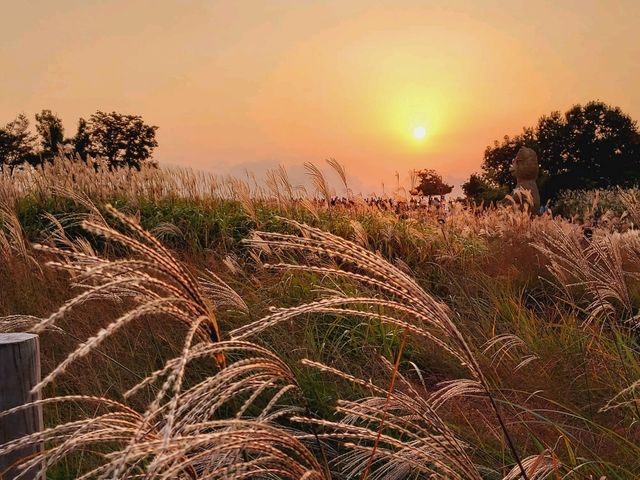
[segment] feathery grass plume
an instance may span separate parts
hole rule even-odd
[[[251,189],[248,183],[237,178],[229,177],[228,183],[233,193],[233,198],[237,199],[248,217],[255,223],[259,224],[256,207],[256,205],[252,197]]]
[[[589,313],[584,323],[588,325],[598,319],[613,321],[619,318],[625,321],[631,320],[633,309],[627,279],[628,274],[624,269],[621,243],[609,235],[593,239],[585,246],[575,231],[569,231],[557,226],[542,232],[540,242],[533,243],[535,247],[547,257],[548,263],[547,267],[557,281],[567,303],[572,305],[579,301],[574,294],[576,287],[583,289],[589,302],[584,309]]]
[[[322,197],[327,207],[331,207],[331,191],[328,183],[325,177],[320,169],[316,165],[311,162],[305,162],[304,167],[307,174],[311,180],[313,185],[316,190]]]
[[[359,221],[355,220],[351,220],[350,224],[353,230],[356,243],[368,249],[369,245],[369,240],[368,235],[364,227]]]
[[[409,171],[409,190],[413,192],[416,188],[418,184],[418,179],[417,172],[414,168]]]
[[[281,163],[276,170],[276,174],[283,188],[286,193],[286,198],[289,203],[292,204],[296,196],[295,195],[294,188],[291,183],[288,173],[284,166]]]
[[[206,269],[203,274],[198,277],[199,284],[206,296],[212,300],[218,310],[222,310],[224,308],[234,310],[245,314],[249,314],[249,309],[242,297],[217,275],[211,269]]]
[[[0,456],[25,446],[43,444],[47,447],[38,454],[31,457],[23,458],[17,467],[24,472],[33,472],[41,474],[50,466],[60,461],[75,451],[80,451],[98,444],[108,444],[112,442],[119,442],[127,438],[135,432],[142,417],[139,413],[125,405],[116,401],[100,397],[70,395],[39,400],[1,412],[0,417],[13,414],[36,405],[44,405],[72,402],[76,404],[92,404],[100,408],[94,408],[95,416],[72,421],[51,427],[44,430],[27,435],[0,445]],[[156,434],[147,431],[146,435],[154,439]],[[105,413],[98,412],[105,409]]]
[[[150,461],[145,469],[148,475],[156,476],[167,470],[175,472],[175,441],[178,437],[187,445],[198,441],[198,435],[214,433],[218,426],[221,435],[226,431],[233,437],[233,426],[243,422],[248,427],[255,423],[257,428],[277,422],[280,417],[300,412],[299,408],[292,404],[277,405],[285,395],[300,396],[299,389],[289,368],[275,355],[263,347],[246,342],[199,343],[191,347],[188,340],[181,356],[166,362],[163,368],[155,372],[124,394],[128,398],[164,379],[162,387],[155,400],[148,406],[138,433],[111,463],[110,470],[115,478],[130,477],[129,464],[138,462],[137,453],[141,439],[141,433],[155,425],[162,442],[154,444],[146,455]],[[224,455],[216,456],[216,445],[200,446],[193,452],[185,453],[180,468],[188,466],[198,478],[205,478],[202,472],[212,468],[230,471],[239,468],[255,446],[252,437],[248,436],[243,442],[236,436]],[[205,357],[214,357],[221,354],[230,359],[227,366],[212,376],[207,377],[190,388],[183,390],[182,385],[185,371],[189,363]],[[220,415],[229,415],[229,420],[223,421],[218,419]],[[269,459],[262,459],[263,467],[269,463]],[[224,444],[224,440],[216,439],[218,444]],[[166,403],[161,399],[168,394]],[[274,432],[278,427],[274,424]]]
[[[14,255],[21,259],[29,265],[34,267],[41,273],[41,267],[33,255],[30,247],[26,239],[20,222],[13,209],[6,204],[0,204],[0,257],[7,263],[13,259]]]
[[[514,334],[501,334],[493,337],[485,343],[483,353],[487,354],[490,350],[494,350],[492,357],[492,365],[497,365],[508,359],[512,362],[517,362],[514,370],[515,372],[538,358],[537,356],[527,352],[527,346],[521,338]],[[526,352],[524,355],[518,355],[517,350]]]
[[[128,234],[123,233],[113,228],[87,219],[82,223],[85,229],[129,249],[135,257],[119,260],[106,259],[73,249],[65,249],[37,244],[38,249],[61,256],[65,262],[52,261],[48,264],[75,274],[75,284],[85,290],[70,300],[51,316],[42,320],[34,329],[35,333],[52,325],[72,308],[91,300],[126,297],[134,301],[134,308],[85,341],[35,388],[40,389],[65,370],[71,362],[87,354],[112,334],[137,318],[153,315],[161,315],[191,326],[200,317],[205,318],[195,333],[200,341],[215,342],[221,340],[217,322],[214,302],[206,296],[197,280],[157,239],[140,227],[138,223],[110,206],[105,209],[121,224]],[[210,290],[212,283],[219,282],[219,292],[226,292],[230,290],[219,278],[210,276]],[[223,365],[224,357],[221,353],[216,360]]]
[[[637,395],[640,390],[640,378],[619,392],[609,400],[606,403],[599,411],[604,412],[623,407],[632,407],[634,410],[640,406],[640,400]]]
[[[320,217],[318,209],[316,205],[313,200],[306,197],[305,197],[300,200],[301,204],[305,210],[311,214],[316,221],[320,221]]]
[[[27,445],[45,443],[45,449],[36,457],[22,459],[21,469],[47,468],[75,452],[100,451],[100,462],[79,478],[135,478],[144,474],[153,478],[263,478],[271,474],[281,478],[328,478],[313,453],[296,435],[294,431],[277,423],[280,417],[300,414],[302,410],[289,402],[283,402],[285,396],[299,397],[300,390],[290,369],[274,354],[265,348],[248,342],[227,341],[192,345],[187,340],[182,356],[167,361],[163,368],[151,374],[125,394],[125,399],[165,379],[162,390],[173,393],[167,402],[154,401],[141,413],[120,402],[101,397],[70,396],[45,399],[1,413],[0,416],[8,415],[36,404],[43,405],[68,402],[95,404],[94,415],[70,421],[12,441],[0,446],[0,455]],[[230,359],[226,367],[186,389],[181,388],[185,370],[191,362],[221,354]]]
[[[494,397],[495,393],[468,343],[451,318],[451,313],[445,305],[437,301],[417,284],[411,277],[376,254],[360,246],[335,235],[292,220],[287,220],[288,224],[298,229],[302,236],[265,232],[258,232],[246,242],[255,247],[267,246],[275,252],[286,252],[311,253],[327,259],[339,259],[342,267],[299,265],[285,262],[272,266],[281,269],[297,269],[348,278],[378,291],[378,295],[369,297],[332,297],[294,307],[278,309],[264,318],[240,327],[231,332],[232,338],[242,339],[255,335],[268,328],[304,314],[314,313],[343,315],[378,321],[394,326],[433,342],[454,357],[467,369],[478,386],[489,400],[497,421],[517,465],[526,480],[527,475],[497,403]],[[391,387],[387,393],[387,402],[391,399],[394,391]],[[371,460],[377,452],[376,445],[370,451]],[[377,435],[379,439],[383,427],[381,423]],[[397,371],[393,370],[392,385]]]
[[[22,460],[23,471],[48,467],[74,452],[83,452],[98,445],[104,451],[101,463],[80,478],[132,478],[142,474],[160,478],[237,478],[262,477],[272,474],[285,478],[325,478],[326,469],[320,465],[311,451],[293,435],[291,429],[276,424],[280,418],[302,413],[302,408],[284,398],[293,396],[300,399],[300,391],[292,372],[278,357],[263,347],[246,342],[221,342],[216,321],[214,302],[246,310],[244,302],[215,274],[207,272],[203,285],[163,247],[157,239],[142,229],[136,221],[107,205],[106,210],[119,222],[126,233],[99,222],[88,220],[81,222],[87,230],[128,248],[132,256],[122,260],[105,259],[73,249],[39,245],[41,250],[62,256],[67,262],[50,262],[53,266],[76,274],[75,283],[86,290],[68,302],[56,313],[35,325],[34,332],[55,326],[55,321],[75,306],[94,299],[126,297],[133,301],[133,308],[83,343],[54,369],[34,389],[39,390],[64,371],[71,362],[97,348],[101,342],[136,318],[143,316],[161,316],[185,323],[188,327],[182,353],[128,391],[124,396],[129,397],[162,381],[161,386],[144,412],[138,412],[123,404],[104,398],[78,396],[48,399],[38,403],[91,401],[117,410],[65,423],[0,446],[0,454],[27,444],[45,442],[46,448],[40,455]],[[222,369],[188,388],[183,388],[188,363],[201,358],[213,358]],[[234,410],[230,419],[218,419]],[[208,300],[206,293],[211,293],[215,300]]]
[[[40,317],[30,315],[16,314],[0,317],[0,333],[26,332],[30,330],[42,320]],[[58,332],[62,332],[62,329],[54,325],[49,328],[50,330]]]
[[[630,189],[626,190],[618,187],[617,193],[621,202],[634,225],[640,225],[640,202],[638,199],[638,191],[635,189]]]
[[[179,227],[172,223],[168,222],[162,222],[149,231],[150,233],[159,240],[162,241],[166,239],[166,238],[175,237],[183,239],[185,238],[185,234]]]
[[[338,421],[329,421],[299,416],[292,419],[298,422],[324,428],[324,433],[319,434],[320,438],[338,440],[347,448],[347,452],[337,457],[334,462],[346,478],[360,478],[370,470],[370,478],[408,478],[432,475],[436,478],[445,478],[470,480],[482,478],[470,457],[468,448],[442,420],[429,399],[415,389],[411,382],[398,373],[398,387],[389,394],[386,389],[318,362],[303,360],[304,364],[318,369],[370,390],[377,395],[363,398],[356,401],[339,400],[336,409],[342,418]],[[386,363],[387,368],[393,372],[394,366]]]
[[[71,200],[77,205],[88,211],[86,212],[80,212],[60,214],[56,216],[48,212],[43,213],[44,218],[50,222],[50,226],[45,231],[45,243],[54,245],[65,250],[75,251],[82,254],[89,259],[97,256],[92,244],[85,236],[79,236],[75,238],[70,238],[67,234],[67,230],[77,228],[82,229],[83,222],[90,221],[108,227],[108,223],[103,214],[100,210],[88,196],[81,191],[75,191],[70,188],[54,185],[50,187],[52,195],[62,198]]]
[[[282,212],[284,211],[287,205],[280,190],[280,178],[276,170],[268,170],[266,173],[265,184],[271,198],[275,200],[276,206],[279,211]]]
[[[43,200],[50,199],[56,196],[55,188],[74,191],[100,203],[106,203],[118,197],[125,198],[130,205],[138,206],[142,203],[164,199],[187,199],[207,203],[224,198],[231,199],[233,195],[225,181],[217,175],[207,172],[199,172],[184,168],[161,168],[151,164],[142,164],[140,170],[123,168],[110,170],[106,161],[101,158],[90,158],[85,161],[66,155],[60,155],[51,162],[47,162],[38,168],[26,167],[15,170],[11,176],[7,171],[0,172],[0,198],[5,203],[12,205],[22,198],[29,196]]]
[[[544,451],[538,455],[534,455],[523,459],[522,463],[526,470],[528,476],[530,480],[541,480],[559,478],[564,473],[562,464],[558,460],[551,451]],[[521,476],[521,472],[514,468],[509,473],[503,480],[518,480]]]
[[[338,162],[335,158],[330,158],[326,160],[329,165],[338,175],[345,189],[346,195],[349,200],[352,196],[352,192],[349,187],[346,172],[344,166]]]
[[[4,224],[4,219],[2,222],[2,228],[0,228],[0,258],[2,258],[4,263],[8,263],[13,255],[12,252],[13,248],[12,247],[12,243],[10,239],[10,235],[5,231]]]
[[[73,217],[66,215],[61,219],[47,212],[42,216],[49,221],[50,225],[44,232],[45,243],[55,245],[62,248],[82,253],[89,257],[95,257],[96,253],[91,243],[86,237],[82,236],[73,239],[68,237],[65,229],[76,223],[81,226],[82,221],[89,218],[92,214],[82,215],[73,215]],[[66,225],[63,225],[62,221],[66,221]]]

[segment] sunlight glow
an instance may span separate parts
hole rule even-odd
[[[426,135],[426,128],[423,126],[416,126],[413,131],[414,138],[418,140],[424,139]]]

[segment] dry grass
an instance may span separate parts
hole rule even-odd
[[[577,225],[549,216],[532,218],[515,205],[482,210],[454,204],[444,223],[438,223],[439,212],[415,209],[401,217],[356,200],[350,207],[330,207],[330,186],[317,167],[307,167],[324,205],[292,186],[283,168],[269,174],[266,185],[181,171],[107,172],[64,159],[40,172],[24,172],[0,179],[3,202],[0,247],[8,274],[45,281],[53,268],[67,274],[75,293],[55,313],[42,317],[11,310],[0,327],[76,335],[81,331],[66,320],[76,310],[115,304],[114,315],[90,333],[50,371],[36,388],[50,394],[76,363],[87,362],[109,342],[132,335],[142,319],[167,328],[175,324],[176,347],[133,383],[119,383],[113,395],[54,394],[40,403],[47,409],[70,403],[74,418],[61,418],[42,432],[0,446],[0,455],[29,443],[46,443],[41,456],[23,460],[23,470],[50,469],[75,455],[92,455],[77,474],[79,478],[363,478],[376,479],[427,478],[476,479],[634,478],[640,470],[637,426],[640,362],[636,338],[640,241],[634,230],[620,234],[601,227],[589,241]],[[174,198],[203,203],[237,201],[258,230],[232,256],[227,254],[205,268],[182,261],[157,238],[180,235],[173,224],[162,223],[150,234],[135,215],[126,215],[111,206],[95,207],[119,197],[127,198],[129,212],[144,203]],[[50,225],[37,245],[30,246],[20,222],[21,202],[35,198],[44,203],[70,197],[82,212],[45,218]],[[322,332],[324,346],[338,329],[337,348],[358,343],[365,330],[365,346],[339,357],[317,358],[309,347],[298,346],[300,332]],[[324,381],[309,385],[309,372],[350,388],[352,398],[333,398],[330,415],[313,408],[309,388],[320,389]],[[273,292],[290,284],[304,293],[280,306]],[[344,168],[330,161],[351,198]],[[336,233],[291,218],[331,227]],[[624,197],[633,217],[634,200]],[[220,321],[230,314],[235,327]],[[336,324],[323,332],[328,319]]]

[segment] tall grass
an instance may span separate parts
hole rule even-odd
[[[414,478],[486,479],[635,478],[640,471],[639,404],[640,362],[636,333],[639,298],[640,240],[635,230],[614,231],[610,225],[594,226],[593,237],[586,237],[581,226],[550,215],[534,218],[514,205],[483,210],[455,203],[443,221],[441,212],[411,208],[402,215],[367,204],[351,193],[343,167],[330,161],[353,202],[331,206],[331,189],[318,166],[307,166],[322,201],[291,184],[283,168],[268,174],[265,186],[180,170],[109,171],[63,158],[50,166],[0,179],[2,278],[31,284],[36,299],[39,286],[60,282],[60,307],[45,316],[37,304],[19,312],[18,286],[7,287],[2,330],[27,329],[44,334],[43,353],[53,357],[38,388],[46,395],[41,402],[49,419],[46,430],[0,446],[0,455],[29,443],[45,443],[40,456],[22,460],[22,471],[46,470],[80,478]],[[246,235],[233,226],[195,255],[175,239],[199,233],[209,215],[229,216],[234,204],[255,231]],[[98,358],[127,374],[108,378],[109,388],[91,393],[82,382],[66,381],[81,366],[98,364]],[[181,213],[169,219],[156,216],[162,205],[187,207],[195,216],[178,228]],[[633,192],[622,192],[627,218],[635,217]],[[178,251],[169,250],[159,238],[177,242]],[[132,344],[127,356],[115,346]],[[63,354],[53,347],[73,343]],[[80,321],[78,312],[95,316]],[[226,248],[211,250],[218,241]]]

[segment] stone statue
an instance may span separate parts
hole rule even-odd
[[[540,197],[538,188],[536,182],[539,170],[538,158],[534,150],[526,147],[521,147],[513,161],[509,172],[516,178],[517,184],[514,190],[513,195],[517,202],[522,204],[526,202],[529,204],[529,211],[534,214],[538,214],[540,210]]]

